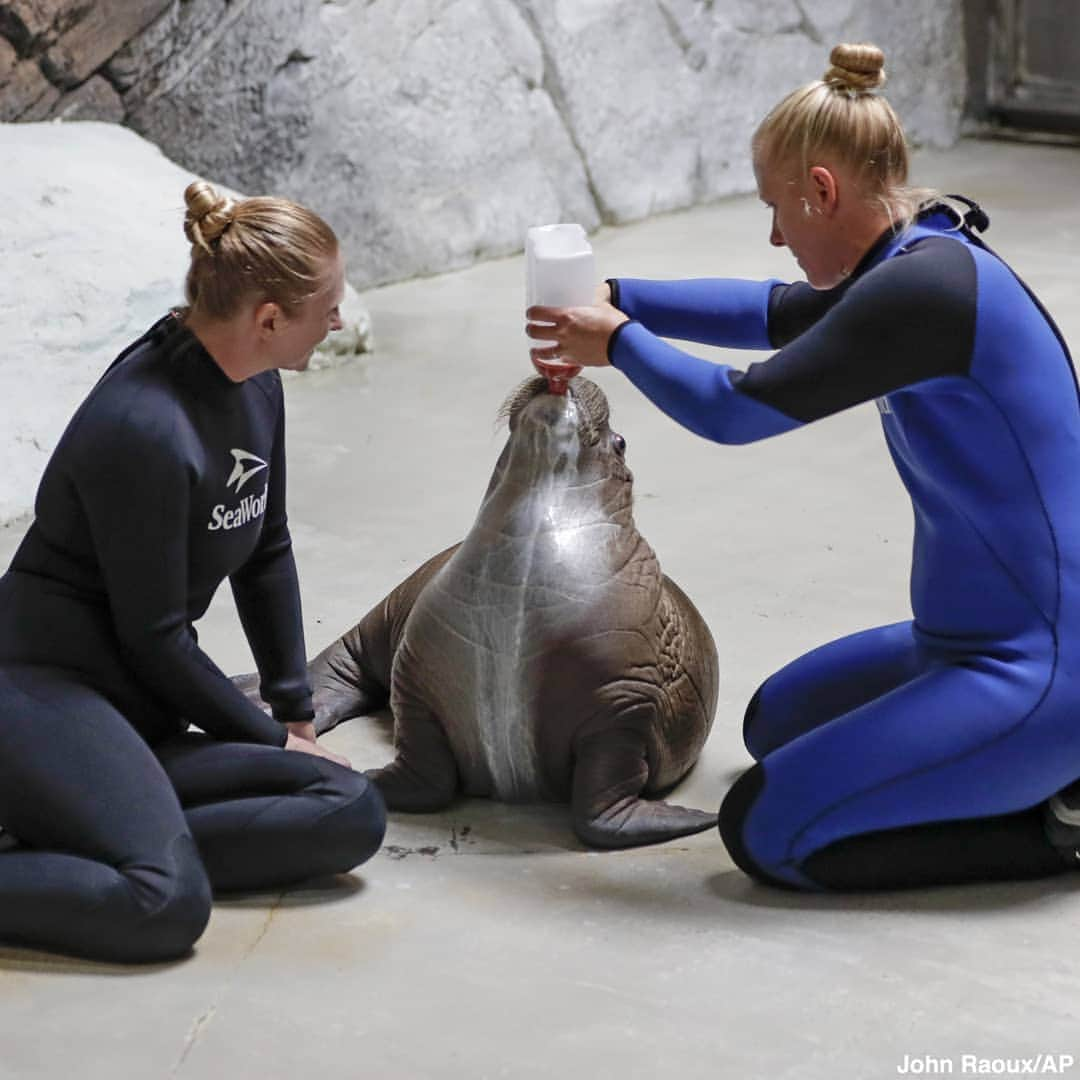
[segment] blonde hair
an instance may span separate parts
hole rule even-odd
[[[219,194],[210,183],[196,180],[185,189],[186,214],[183,228],[191,244],[191,260],[185,283],[186,298],[191,312],[212,319],[229,319],[247,300],[272,301],[291,314],[325,285],[327,260],[338,252],[338,239],[328,224],[311,211],[285,198],[264,197],[233,200]]]
[[[908,187],[908,147],[902,124],[886,99],[878,92],[886,81],[883,50],[872,44],[838,44],[830,53],[830,66],[823,77],[792,92],[770,111],[754,133],[752,145],[755,162],[768,167],[798,165],[804,174],[814,164],[830,162],[848,169],[866,198],[884,207],[894,228],[903,228],[910,224],[920,210],[940,198],[936,190]]]

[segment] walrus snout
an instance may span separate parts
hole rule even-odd
[[[556,395],[548,393],[542,393],[533,398],[522,410],[517,425],[519,429],[535,428],[552,429],[561,434],[565,430],[576,431],[579,425],[579,410],[569,395]]]
[[[511,435],[510,473],[528,486],[553,482],[577,484],[579,470],[588,460],[588,444],[582,437],[579,412],[575,404],[567,397],[544,393],[537,396],[522,409]]]

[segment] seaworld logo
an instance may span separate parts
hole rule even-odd
[[[268,488],[264,488],[260,495],[248,495],[243,498],[237,508],[228,511],[223,503],[212,508],[211,519],[207,527],[208,531],[229,530],[238,528],[259,517],[264,513],[267,505]]]
[[[231,487],[235,483],[235,490],[238,495],[242,488],[250,478],[263,469],[267,469],[267,462],[248,451],[235,448],[230,451],[234,461],[234,467],[226,483],[226,487]],[[253,463],[249,467],[245,468],[245,463]]]
[[[263,515],[267,506],[268,484],[259,495],[245,495],[235,509],[227,509],[224,503],[213,506],[210,522],[207,527],[208,531],[231,530],[241,527]],[[233,468],[226,481],[226,488],[233,488],[238,495],[248,480],[261,471],[269,467],[266,461],[246,450],[235,448],[230,450],[233,460]]]

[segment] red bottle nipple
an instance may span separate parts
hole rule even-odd
[[[534,359],[533,364],[537,371],[547,379],[549,392],[556,395],[566,395],[569,381],[580,373],[582,369],[581,365],[570,364],[554,361],[549,361]]]

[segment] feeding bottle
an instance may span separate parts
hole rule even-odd
[[[526,306],[569,307],[591,305],[594,301],[596,278],[595,259],[584,229],[580,224],[553,224],[529,228],[526,240]],[[550,392],[564,395],[569,380],[581,372],[581,366],[563,363],[557,360],[536,360],[533,365],[547,378]],[[537,346],[553,344],[542,340],[532,339]]]

